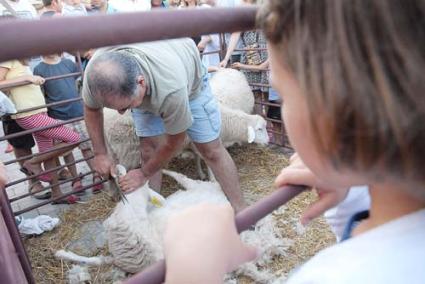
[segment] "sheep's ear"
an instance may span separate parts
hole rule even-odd
[[[253,143],[255,139],[255,135],[256,136],[254,128],[250,126],[248,126],[248,143]]]

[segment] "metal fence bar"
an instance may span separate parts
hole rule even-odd
[[[265,48],[244,48],[240,49],[235,49],[234,51],[240,52],[253,51],[266,51],[269,49]]]
[[[51,169],[43,171],[41,173],[33,175],[28,176],[25,178],[21,178],[23,179],[16,180],[5,185],[6,188],[20,183],[31,179],[39,177],[41,175],[51,173],[58,170],[62,169],[65,167],[72,165],[77,164],[84,161],[94,158],[94,156],[90,156],[92,157],[79,159],[71,163],[69,163],[55,167]]]
[[[14,114],[12,115],[14,115],[31,111],[43,108],[48,108],[50,107],[63,105],[74,102],[82,100],[81,96],[77,98],[69,99],[60,101],[42,105],[25,109],[21,110]]]
[[[18,58],[57,53],[67,50],[81,50],[105,46],[166,39],[245,30],[254,29],[257,6],[252,7],[199,9],[181,9],[177,10],[159,9],[146,12],[120,13],[109,15],[96,15],[81,17],[61,17],[38,20],[5,20],[0,23],[0,33],[2,37],[2,43],[0,47],[0,62]],[[50,31],[46,34],[39,31]]]
[[[51,199],[46,201],[43,201],[39,203],[29,207],[25,208],[14,213],[15,216],[20,215],[24,213],[43,206],[50,203],[63,199],[73,194],[75,194],[86,190],[92,187],[97,185],[102,184],[108,181],[109,180],[103,180],[99,181],[83,187],[77,190],[73,190],[70,192],[63,194],[60,196],[56,198]]]
[[[31,284],[36,284],[33,276],[30,262],[24,246],[21,239],[16,223],[13,212],[5,192],[4,188],[0,188],[0,208],[10,235],[12,241],[15,248],[23,270],[27,280]]]
[[[24,160],[31,159],[29,158],[40,156],[40,155],[48,153],[53,152],[67,148],[71,146],[76,146],[80,144],[85,142],[90,141],[90,138],[87,138],[74,143],[72,143],[55,148],[52,148],[43,152],[39,153],[37,153],[25,156],[11,160],[7,161],[2,164],[7,165]]]
[[[43,188],[44,189],[37,192],[36,193],[40,193],[52,188],[52,187],[59,186],[68,182],[71,182],[78,179],[95,173],[95,171],[90,171],[88,172],[83,174],[79,174],[77,177],[73,177],[59,182],[48,186]],[[9,199],[10,203],[20,200],[26,197],[34,195],[35,193],[31,193],[31,192],[25,194]]]
[[[56,127],[75,122],[80,121],[84,119],[84,117],[78,117],[76,118],[75,118],[47,126],[41,127],[23,131],[21,132],[8,135],[1,137],[0,136],[0,141],[3,141],[9,139],[16,138],[22,136],[26,134],[31,134],[35,132],[41,131]]]
[[[0,90],[4,90],[27,85],[31,84],[33,83],[27,80],[23,80],[23,81],[12,83],[2,83],[0,87]],[[72,73],[45,78],[44,77],[45,81],[46,81],[62,79],[70,77],[76,77],[81,75],[80,71],[75,73]]]
[[[269,84],[255,83],[249,83],[250,86],[265,87],[271,88],[270,87],[272,86]]]

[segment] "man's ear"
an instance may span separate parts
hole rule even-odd
[[[146,86],[146,82],[144,77],[143,75],[139,75],[137,78],[137,82],[141,87],[145,87]]]

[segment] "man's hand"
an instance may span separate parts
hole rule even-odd
[[[147,179],[143,173],[141,169],[136,169],[129,171],[126,175],[120,178],[119,183],[121,190],[125,193],[129,193],[134,191],[144,185],[147,181]]]
[[[310,221],[319,216],[329,209],[334,207],[344,200],[348,192],[349,188],[338,188],[329,183],[325,183],[315,176],[313,172],[305,166],[303,162],[296,152],[290,159],[290,165],[283,169],[275,181],[275,186],[280,187],[291,184],[294,185],[304,185],[316,190],[318,195],[319,199],[309,206],[303,213],[301,219],[301,223],[306,226]]]
[[[94,170],[102,176],[103,178],[108,179],[111,174],[112,176],[115,172],[115,166],[112,161],[107,154],[99,154],[94,156]]]

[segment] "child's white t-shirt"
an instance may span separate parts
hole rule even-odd
[[[346,284],[373,283],[398,283],[421,284],[425,283],[425,209],[416,212],[397,219],[326,249],[319,253],[309,261],[293,272],[286,283],[290,284],[307,283],[342,283]]]
[[[331,229],[335,235],[338,243],[340,241],[344,231],[350,218],[357,213],[362,211],[369,210],[370,206],[370,198],[368,186],[354,186],[350,188],[350,189],[344,201],[343,201],[335,207],[325,212],[324,216]]]

